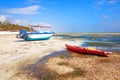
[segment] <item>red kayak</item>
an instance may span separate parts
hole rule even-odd
[[[113,53],[105,51],[99,50],[95,50],[94,48],[94,50],[82,47],[74,46],[70,46],[72,45],[65,44],[65,45],[68,51],[69,50],[73,52],[84,54],[97,55],[103,56],[107,57]]]

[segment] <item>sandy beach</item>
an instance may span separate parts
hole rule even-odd
[[[31,63],[32,60],[32,62],[36,61],[44,56],[52,53],[53,52],[57,51],[64,50],[64,45],[66,42],[70,43],[75,44],[74,42],[66,40],[61,42],[61,41],[58,37],[58,39],[53,37],[49,40],[41,41],[33,41],[27,42],[20,39],[17,39],[15,34],[0,34],[0,52],[1,50],[0,55],[0,80],[7,80],[7,79],[9,80],[10,77],[13,76],[16,71],[16,70],[20,67],[16,65],[22,61],[27,60],[29,60],[27,64]]]
[[[72,56],[66,51],[65,46],[66,43],[74,45],[82,44],[83,40],[73,40],[75,41],[67,40],[68,39],[62,40],[61,38],[57,37],[52,37],[51,39],[42,41],[26,41],[19,39],[16,38],[16,34],[0,34],[0,80],[120,80],[120,71],[119,73],[120,67],[120,63],[119,58],[120,60],[120,54],[114,52],[111,57],[106,57],[90,56],[86,55]],[[62,53],[63,55],[56,55],[56,53]],[[65,55],[70,56],[70,57],[63,56]],[[51,56],[50,58],[48,57]]]

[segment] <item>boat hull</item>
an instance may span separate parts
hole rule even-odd
[[[33,33],[35,34],[28,34],[24,39],[24,40],[29,41],[42,40],[47,40],[52,37],[53,34],[39,34],[35,33],[37,34]]]
[[[96,55],[108,57],[110,54],[111,56],[111,52],[109,52],[98,50],[91,50],[86,48],[75,46],[73,46],[66,44],[65,45],[68,51],[69,49],[70,51],[82,54],[85,54]]]

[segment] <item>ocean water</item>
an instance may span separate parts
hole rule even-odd
[[[84,42],[79,46],[88,47],[94,47],[98,49],[109,51],[115,51],[120,52],[120,33],[58,33],[60,34],[56,34],[55,36],[59,37],[63,37],[61,38],[64,39],[74,40],[72,39],[76,40],[77,39],[84,40]]]

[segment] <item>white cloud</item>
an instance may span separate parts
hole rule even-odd
[[[15,21],[14,19],[12,23],[14,24],[17,24],[26,26],[30,23],[28,21],[24,20],[15,19]]]
[[[26,20],[22,20],[16,19],[10,20],[8,19],[12,17],[9,15],[0,15],[0,22],[2,22],[2,23],[6,21],[7,20],[8,20],[13,24],[24,25],[26,26],[30,23]]]
[[[104,4],[106,0],[101,0],[97,2],[97,5],[103,5]]]
[[[41,3],[40,0],[26,0],[28,1],[23,4],[37,4]]]
[[[51,26],[52,28],[52,25],[45,22],[36,22],[31,24],[32,25],[38,25],[47,26]]]
[[[36,2],[34,3],[39,2],[41,1],[38,0],[28,0],[28,2]]]
[[[114,4],[118,2],[117,0],[99,0],[97,3],[97,5],[101,5],[108,4]]]
[[[110,6],[115,4],[119,1],[117,0],[99,0],[95,2],[95,8],[99,10],[101,10],[102,9],[104,5],[110,5]]]
[[[94,8],[98,10],[101,10],[103,8],[100,6],[104,5],[106,0],[98,0],[94,2]]]
[[[59,4],[59,2],[50,2],[53,4]]]
[[[108,15],[103,15],[101,16],[103,19],[107,19],[108,17]]]
[[[0,15],[0,22],[5,22],[7,19],[7,17],[3,15]]]
[[[109,4],[113,4],[117,3],[117,0],[110,0],[106,2]]]
[[[12,8],[7,10],[8,13],[15,14],[36,14],[40,12],[38,11],[40,7],[39,5],[33,5],[35,6],[31,6],[23,8]]]

